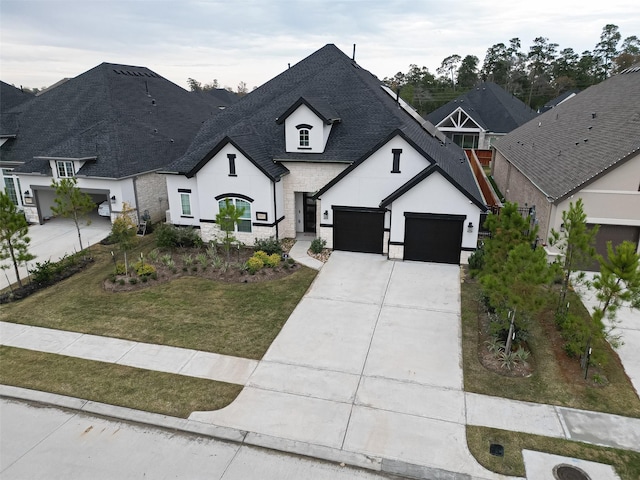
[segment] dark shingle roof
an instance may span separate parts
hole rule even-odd
[[[17,88],[2,81],[0,81],[0,112],[4,113],[25,102],[35,97],[34,95],[24,92],[20,89]]]
[[[343,162],[350,163],[362,161],[394,132],[401,131],[427,156],[437,163],[476,198],[481,199],[474,177],[461,149],[449,141],[444,144],[425,131],[415,119],[396,103],[395,99],[383,90],[381,81],[358,65],[330,43],[244,97],[240,101],[209,120],[200,131],[185,154],[178,160],[167,167],[167,171],[191,176],[209,159],[221,141],[234,140],[274,179],[289,172],[279,161]],[[340,123],[334,123],[324,153],[285,152],[284,125],[275,121],[302,99],[328,119],[340,118]]]
[[[493,82],[483,82],[466,93],[437,109],[426,117],[430,122],[436,125],[446,118],[458,108],[461,108],[483,128],[487,131],[495,133],[507,133],[522,125],[536,116],[536,112],[515,97]]]
[[[612,77],[579,93],[569,101],[563,103],[512,132],[496,143],[497,150],[545,194],[554,201],[568,196],[629,158],[637,154],[640,147],[640,71],[629,71]]]
[[[209,103],[219,109],[223,109],[237,102],[241,98],[236,93],[220,88],[215,88],[209,90],[197,92],[192,92],[193,95],[197,95],[203,100]]]
[[[95,162],[87,163],[76,173],[80,176],[92,176],[110,178],[120,178],[143,172],[156,170],[182,155],[204,121],[219,110],[145,67],[104,63],[42,94],[23,106],[18,119],[17,138],[0,151],[0,160],[26,162],[15,170],[18,172],[50,174],[48,161],[39,157],[64,157],[73,158],[98,157]]]
[[[570,90],[565,92],[559,96],[546,102],[545,105],[538,110],[538,113],[542,113],[553,108],[579,93],[579,90]]]

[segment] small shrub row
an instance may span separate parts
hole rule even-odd
[[[31,282],[38,284],[47,284],[64,274],[67,270],[72,269],[82,261],[86,254],[82,252],[78,252],[74,254],[65,256],[57,262],[52,262],[48,260],[43,262],[37,262],[33,268],[29,269],[29,273],[31,277]]]
[[[326,240],[318,237],[311,242],[310,251],[315,254],[319,254],[322,252],[326,245]]]
[[[280,264],[281,258],[280,254],[274,253],[270,255],[263,251],[259,250],[251,257],[247,261],[245,265],[246,269],[250,274],[254,274],[260,270],[265,267],[273,268],[278,266]]]
[[[256,238],[254,243],[254,247],[256,251],[260,251],[264,252],[269,255],[277,254],[282,256],[283,249],[280,241],[274,237],[270,237],[266,239],[260,239]]]

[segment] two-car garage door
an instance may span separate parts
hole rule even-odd
[[[412,213],[405,213],[404,260],[459,264],[464,222],[466,217],[462,215],[447,215]],[[367,253],[383,253],[385,210],[350,207],[333,207],[333,245],[335,250],[342,250]]]

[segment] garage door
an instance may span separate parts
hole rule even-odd
[[[636,226],[616,225],[601,225],[598,232],[595,245],[597,253],[601,255],[606,259],[607,257],[607,242],[611,240],[613,248],[626,240],[638,244],[640,233],[640,227]],[[595,271],[599,271],[600,265],[597,261],[586,268],[586,270]],[[592,228],[595,225],[589,224],[588,227]]]
[[[368,253],[383,253],[384,224],[384,211],[373,209],[368,209],[353,207],[333,207],[333,246],[335,250],[341,250]]]
[[[455,264],[459,264],[461,251],[463,228],[465,216],[461,215],[445,215],[410,213],[406,212],[405,220],[404,259],[431,262]]]

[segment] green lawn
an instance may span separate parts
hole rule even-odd
[[[606,365],[602,368],[609,382],[607,386],[596,386],[583,381],[581,376],[567,378],[558,365],[552,345],[545,329],[541,326],[540,321],[553,321],[553,308],[547,308],[541,312],[539,320],[531,322],[529,343],[535,367],[534,374],[527,378],[516,378],[500,375],[484,368],[478,359],[478,308],[479,286],[476,281],[467,277],[462,285],[462,303],[461,307],[463,338],[464,383],[466,391],[521,400],[617,414],[635,417],[640,417],[640,401],[623,369],[616,354],[605,341],[598,345],[607,358]],[[589,315],[575,295],[570,301],[575,314]]]
[[[3,346],[0,350],[0,383],[90,400],[114,405],[185,418],[194,411],[214,410],[224,407],[234,400],[241,390],[242,386],[203,379],[152,371],[88,360]]]
[[[103,290],[102,283],[113,269],[107,247],[95,248],[96,262],[79,274],[20,301],[1,306],[0,320],[158,344],[169,345],[260,360],[311,283],[317,272],[304,267],[282,279],[256,283],[226,283],[192,277],[184,277],[168,283],[152,285],[140,291],[112,293]]]

